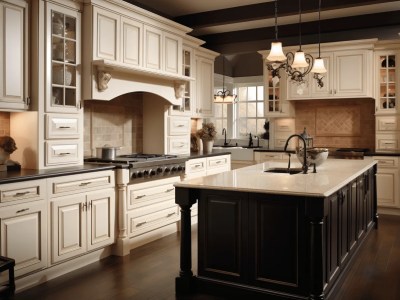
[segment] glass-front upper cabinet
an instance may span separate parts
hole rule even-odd
[[[79,110],[80,102],[80,78],[78,70],[80,63],[80,15],[78,12],[66,9],[52,4],[48,4],[48,20],[47,24],[49,33],[47,36],[49,49],[48,53],[50,54],[47,70],[49,75],[46,79],[50,81],[46,108],[47,112],[75,112]]]
[[[377,55],[378,70],[377,74],[378,78],[377,79],[378,85],[376,98],[377,100],[377,112],[396,112],[398,104],[397,98],[398,82],[397,66],[399,62],[397,61],[398,55],[396,55],[396,52],[391,52],[383,53],[379,52]]]
[[[170,113],[174,115],[190,115],[192,107],[192,99],[194,94],[193,92],[194,82],[190,81],[181,82],[185,87],[184,95],[181,100],[181,104],[177,105],[173,105]],[[183,51],[182,60],[183,58],[182,67],[182,76],[193,77],[194,75],[194,68],[193,70],[194,62],[194,58],[192,50],[184,47]]]

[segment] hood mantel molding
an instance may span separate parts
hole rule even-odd
[[[92,62],[93,70],[93,78],[96,82],[94,90],[94,99],[103,100],[110,100],[120,95],[131,92],[148,92],[160,95],[174,105],[181,103],[181,99],[184,95],[185,83],[196,78],[172,74],[160,71],[153,71],[144,68],[128,66],[124,64],[106,60],[96,60]]]

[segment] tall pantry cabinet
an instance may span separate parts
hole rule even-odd
[[[14,157],[20,162],[24,168],[37,169],[44,169],[61,167],[69,165],[79,165],[83,163],[83,114],[80,100],[81,78],[80,80],[81,64],[81,5],[74,1],[62,1],[32,0],[32,30],[32,60],[32,112],[20,114],[16,113],[11,115],[11,133],[19,142],[19,148],[24,150],[24,152],[17,151]]]

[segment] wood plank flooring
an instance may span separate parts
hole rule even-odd
[[[130,255],[123,257],[110,257],[68,274],[8,298],[14,300],[70,300],[130,299],[139,300],[167,300],[172,299],[189,300],[193,299],[200,300],[206,299],[219,300],[223,298],[206,295],[199,295],[188,297],[175,297],[175,279],[179,270],[179,234],[174,234],[131,251]],[[381,215],[379,221],[379,229],[372,232],[367,239],[337,293],[330,298],[337,300],[400,300],[400,217],[396,216]],[[192,232],[194,253],[197,253],[197,241],[196,226]],[[197,255],[193,254],[193,268],[196,272]]]

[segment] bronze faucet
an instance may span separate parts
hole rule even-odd
[[[298,134],[294,134],[290,136],[289,136],[286,142],[284,147],[284,151],[287,152],[287,147],[290,140],[292,138],[296,136],[303,141],[304,147],[304,156],[302,168],[303,172],[303,174],[307,174],[308,169],[307,158],[307,148],[305,139],[300,135]],[[289,163],[288,168],[290,168],[290,155],[289,158]]]

